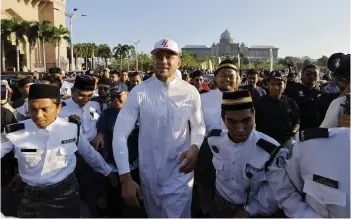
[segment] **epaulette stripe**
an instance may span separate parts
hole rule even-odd
[[[215,129],[211,130],[208,136],[208,137],[215,136],[221,136],[222,130],[220,129]]]
[[[329,132],[327,128],[310,128],[312,129],[307,129],[299,132],[299,139],[300,141],[304,141],[312,139],[321,138],[329,138]]]
[[[267,153],[272,154],[274,151],[275,150],[277,149],[277,146],[272,143],[265,140],[261,138],[261,140],[260,138],[256,144],[267,152]]]
[[[5,131],[6,133],[10,133],[25,129],[25,127],[24,123],[12,123],[14,124],[10,124],[5,127]]]

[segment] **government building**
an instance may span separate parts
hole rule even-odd
[[[1,0],[1,19],[10,19],[15,18],[19,21],[24,20],[41,22],[45,20],[49,21],[56,26],[62,25],[66,28],[66,19],[65,15],[66,7],[66,0]],[[32,67],[32,71],[37,70],[42,71],[44,64],[44,53],[45,55],[46,65],[47,70],[52,67],[59,67],[64,70],[68,70],[69,66],[69,62],[67,58],[67,42],[62,42],[60,46],[60,57],[58,57],[58,48],[50,43],[45,43],[45,47],[43,49],[41,43],[38,43],[30,50],[28,40],[24,43],[20,43],[18,50],[20,51],[20,69],[16,69],[16,71],[22,71],[25,69],[30,69],[30,65]],[[2,51],[1,56],[5,55],[5,65],[7,69],[12,68],[16,68],[17,64],[16,57],[16,40],[13,36],[7,39],[2,39],[4,47]],[[57,66],[59,58],[61,66]],[[31,56],[32,63],[31,64],[29,56]],[[45,53],[42,50],[45,49]]]
[[[217,57],[235,57],[242,53],[246,57],[252,60],[266,60],[270,59],[270,50],[272,50],[274,60],[277,60],[278,56],[278,48],[271,46],[253,46],[247,47],[244,43],[238,44],[240,43],[234,43],[234,41],[231,33],[226,29],[220,36],[219,43],[213,43],[210,48],[204,45],[186,45],[183,49],[182,47],[182,52],[199,55],[197,57],[203,58],[216,56]]]

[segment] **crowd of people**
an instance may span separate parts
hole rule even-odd
[[[18,217],[80,217],[82,204],[88,207],[89,217],[350,217],[349,190],[350,183],[349,146],[350,131],[349,102],[349,67],[347,77],[336,75],[342,67],[351,65],[349,55],[340,55],[339,64],[333,73],[321,75],[321,71],[317,65],[306,65],[299,74],[286,70],[239,70],[231,59],[223,60],[214,72],[204,71],[197,69],[182,71],[181,66],[181,51],[176,42],[164,39],[156,43],[152,51],[154,71],[145,73],[124,71],[120,72],[104,69],[101,73],[88,71],[84,74],[67,74],[63,71],[42,75],[35,73],[15,81],[1,80],[1,155],[2,215]],[[214,73],[214,78],[206,82],[205,76]]]

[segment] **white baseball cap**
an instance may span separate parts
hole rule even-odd
[[[181,55],[181,50],[176,42],[172,40],[168,39],[163,39],[155,43],[154,48],[151,52],[152,55],[154,55],[157,51],[162,50],[166,50],[171,51],[175,53],[179,56]]]

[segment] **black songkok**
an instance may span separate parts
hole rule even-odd
[[[26,77],[18,81],[18,86],[19,88],[23,88],[25,85],[30,83],[34,83],[34,82],[33,78],[28,76],[29,77]]]
[[[74,83],[74,88],[76,88],[83,91],[94,91],[95,89],[95,79],[91,76],[85,75],[81,75],[83,76],[77,76]]]
[[[221,104],[222,110],[227,110],[231,111],[238,110],[250,109],[253,108],[253,105],[251,96],[249,92],[250,91],[245,90],[244,91],[224,92],[223,91],[222,106]]]
[[[60,99],[60,87],[56,86],[57,85],[45,84],[33,84],[30,86],[28,99],[30,100],[33,99],[47,99],[45,98],[54,99]]]

